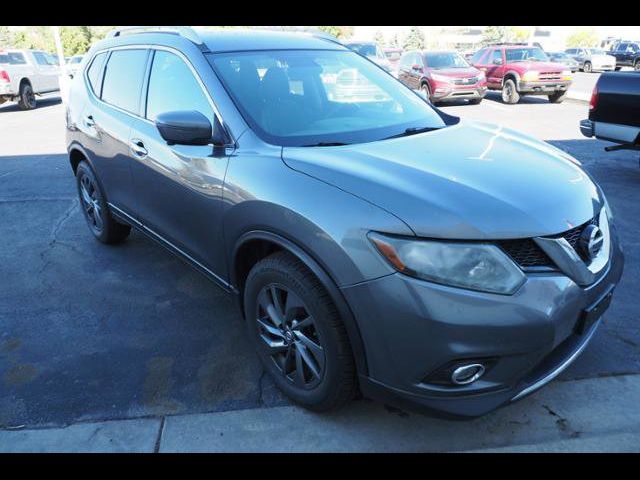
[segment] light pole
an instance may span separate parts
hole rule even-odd
[[[60,72],[59,79],[60,93],[63,104],[67,102],[69,89],[69,78],[67,74],[66,69],[64,55],[64,51],[60,35],[60,31],[59,26],[52,26],[53,33],[56,46],[57,55],[59,60]]]

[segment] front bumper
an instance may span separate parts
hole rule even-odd
[[[586,332],[576,334],[576,326],[582,317],[582,312],[614,288],[622,275],[623,257],[612,227],[612,249],[608,266],[598,281],[584,289],[561,273],[529,274],[526,282],[514,295],[508,296],[469,291],[435,284],[397,273],[342,289],[358,321],[367,354],[369,376],[360,378],[363,395],[400,405],[457,417],[473,417],[483,415],[498,407],[527,395],[551,380],[572,362],[587,345],[597,327],[598,321]],[[430,383],[429,376],[454,360],[494,358],[493,366],[478,380],[468,385],[452,386]]]
[[[532,95],[538,94],[543,95],[548,95],[560,91],[567,91],[572,82],[570,81],[528,81],[530,82],[521,81],[518,86],[518,90],[520,93]]]
[[[438,102],[461,99],[472,99],[483,98],[486,94],[487,89],[486,84],[480,86],[476,85],[468,86],[453,86],[442,87],[440,83],[433,91],[432,99]]]

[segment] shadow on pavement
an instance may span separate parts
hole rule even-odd
[[[58,96],[48,96],[44,97],[36,97],[37,101],[36,110],[54,106],[61,104],[61,98]],[[19,108],[17,102],[6,102],[0,106],[0,113],[7,112],[24,112]],[[23,111],[28,112],[30,111]]]

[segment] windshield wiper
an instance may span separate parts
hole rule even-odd
[[[442,128],[443,127],[411,127],[406,129],[401,133],[397,134],[384,138],[384,140],[402,137],[407,136],[428,132]]]
[[[349,145],[349,143],[337,142],[320,142],[313,144],[303,145],[303,147],[325,147],[338,146],[342,146]]]

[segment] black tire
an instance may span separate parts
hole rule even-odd
[[[36,108],[37,103],[33,89],[29,82],[22,82],[19,89],[18,107],[22,110],[32,110]]]
[[[504,83],[501,94],[503,102],[507,104],[517,104],[520,100],[521,96],[517,90],[515,82],[509,78]]]
[[[591,62],[586,61],[584,64],[583,69],[584,72],[587,73],[591,73],[592,71],[592,66]]]
[[[350,344],[338,311],[323,285],[304,264],[288,252],[277,252],[260,261],[252,268],[246,280],[243,299],[245,319],[250,336],[263,366],[283,393],[295,402],[313,411],[326,411],[341,407],[353,398],[357,390],[356,371]]]
[[[472,105],[478,105],[482,102],[483,98],[484,97],[480,97],[480,98],[469,99],[469,104]]]
[[[616,66],[615,68],[614,66],[615,71],[620,71],[622,67],[620,67]]]
[[[82,161],[78,166],[76,172],[76,180],[78,191],[80,205],[90,230],[96,239],[103,243],[108,244],[119,243],[126,239],[130,233],[131,226],[119,223],[114,219],[110,213],[101,187],[94,173],[88,163]]]
[[[633,67],[635,71],[640,71],[640,59],[637,59],[635,62]]]
[[[568,91],[559,91],[548,96],[550,104],[551,103],[562,103],[562,101],[566,98],[567,92]]]

